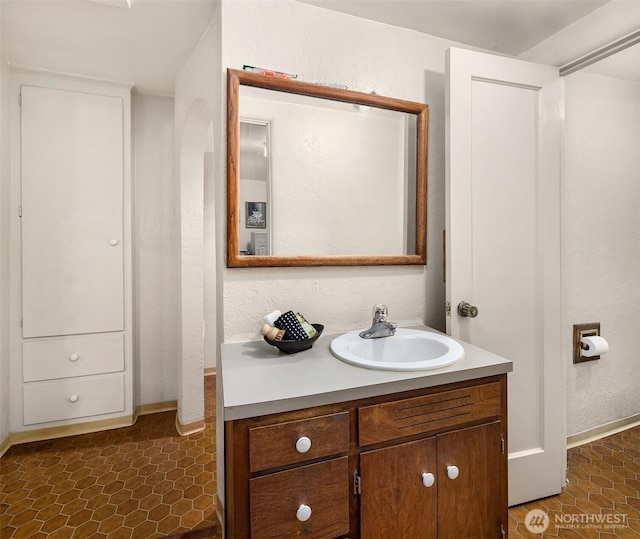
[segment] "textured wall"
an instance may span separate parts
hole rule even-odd
[[[379,301],[388,304],[391,319],[401,324],[422,323],[444,330],[444,299],[442,231],[444,224],[444,52],[451,43],[437,38],[287,0],[265,2],[229,0],[222,4],[223,66],[240,69],[244,63],[298,74],[300,80],[315,82],[341,82],[356,90],[375,90],[378,94],[427,103],[430,107],[429,129],[427,267],[287,268],[224,269],[224,340],[228,342],[259,338],[258,332],[262,315],[276,308],[298,310],[312,321],[325,324],[327,332],[338,332],[363,327],[370,322],[372,306]],[[218,183],[224,176],[224,169],[218,160]]]
[[[9,173],[10,151],[9,143],[10,135],[10,115],[9,98],[10,92],[8,67],[2,57],[1,42],[0,38],[0,445],[9,433],[9,397],[10,393],[9,384],[9,277],[9,194],[10,178]],[[2,6],[0,2],[0,22],[2,17]]]
[[[566,124],[564,134],[564,214],[563,247],[565,346],[563,357],[567,366],[567,434],[572,435],[620,419],[640,414],[640,378],[637,373],[640,318],[640,214],[637,207],[640,199],[640,85],[585,73],[576,73],[565,78]],[[571,339],[573,324],[601,322],[601,335],[609,341],[610,351],[599,360],[573,365]]]
[[[222,84],[220,62],[221,53],[219,25],[219,14],[215,14],[207,30],[176,77],[175,94],[175,142],[177,171],[176,179],[180,184],[177,206],[181,209],[179,226],[181,237],[180,253],[181,261],[181,334],[182,350],[178,374],[178,419],[183,426],[204,419],[204,397],[203,372],[206,361],[204,355],[217,353],[205,346],[206,336],[219,329],[216,304],[211,299],[221,294],[217,267],[213,267],[213,260],[219,259],[217,238],[212,238],[213,222],[220,235],[224,228],[220,216],[222,195],[218,191],[218,185],[209,185],[211,160],[219,162],[221,153],[221,131],[224,124],[220,109]],[[201,159],[199,163],[192,158],[199,153]],[[222,189],[222,178],[216,179]]]
[[[180,352],[180,341],[176,329],[179,325],[179,259],[176,247],[178,240],[176,226],[176,193],[173,156],[174,138],[174,101],[168,98],[138,95],[133,98],[133,124],[135,236],[135,292],[136,370],[136,402],[140,405],[176,400],[177,388],[175,383]]]

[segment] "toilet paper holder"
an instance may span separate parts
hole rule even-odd
[[[573,363],[578,363],[600,359],[601,355],[587,356],[583,355],[584,346],[581,340],[586,337],[600,336],[600,323],[588,323],[586,324],[575,324],[573,327]]]

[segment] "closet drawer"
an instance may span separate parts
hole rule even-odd
[[[500,416],[502,399],[501,385],[498,381],[486,384],[437,393],[375,405],[360,408],[358,416],[359,424],[359,442],[362,446],[401,438],[418,434],[424,434],[457,426],[484,419]]]
[[[23,381],[28,382],[59,379],[124,371],[124,334],[109,334],[78,337],[73,337],[23,342]]]
[[[24,424],[29,425],[54,421],[65,420],[124,411],[125,407],[124,386],[124,374],[112,374],[98,377],[63,380],[51,382],[26,384],[23,386]]]
[[[345,452],[349,450],[349,412],[343,412],[309,419],[285,422],[249,429],[249,448],[250,468],[252,472],[288,465]]]

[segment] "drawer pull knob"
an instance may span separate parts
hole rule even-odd
[[[299,438],[296,443],[296,450],[300,453],[306,453],[311,447],[311,441],[309,437],[304,436],[300,438]]]
[[[69,397],[69,401],[73,403],[77,402],[79,398],[79,396],[75,394]]]
[[[118,245],[119,241],[116,239],[111,239],[109,242],[110,245],[115,247],[116,246]]]
[[[303,522],[307,521],[311,516],[312,512],[311,508],[305,504],[301,504],[298,508],[296,513],[296,517],[298,521]]]
[[[457,478],[459,475],[459,470],[457,466],[451,465],[447,467],[447,474],[449,478],[453,480]]]
[[[423,473],[422,476],[422,481],[424,486],[428,488],[433,486],[435,482],[435,477],[433,473]]]
[[[69,356],[69,360],[73,362],[77,361],[79,359],[79,355],[77,353],[73,353],[73,354]]]

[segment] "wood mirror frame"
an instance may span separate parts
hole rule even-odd
[[[427,161],[427,146],[428,106],[425,104],[358,92],[238,70],[228,69],[227,74],[227,267],[283,267],[306,266],[361,266],[384,265],[426,265]],[[415,254],[401,255],[335,255],[264,256],[254,255],[246,256],[239,253],[239,214],[240,104],[240,85],[261,88],[349,103],[374,107],[416,115],[416,217],[416,236]]]

